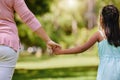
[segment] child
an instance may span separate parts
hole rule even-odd
[[[85,51],[95,44],[97,41],[98,43],[99,54],[100,62],[97,75],[97,80],[120,80],[120,37],[119,20],[119,12],[117,8],[113,5],[108,5],[104,7],[103,7],[100,17],[100,23],[101,29],[94,34],[84,45],[76,47],[69,49],[61,50],[58,48],[53,48],[54,53],[57,54],[71,54],[80,53]]]

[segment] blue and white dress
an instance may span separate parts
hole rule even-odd
[[[97,79],[98,80],[120,80],[120,47],[117,47],[110,45],[106,39],[102,40],[102,41],[98,43],[98,47],[99,53],[98,54],[100,59],[100,63],[98,68]]]

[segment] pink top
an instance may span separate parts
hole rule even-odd
[[[41,28],[41,25],[38,20],[37,20],[33,14],[28,8],[25,3],[24,0],[0,0],[0,43],[1,45],[5,45],[10,47],[14,49],[16,51],[20,48],[20,44],[18,34],[18,32],[15,21],[14,20],[14,11],[18,14],[23,21],[25,23],[34,31],[38,29],[40,26]]]

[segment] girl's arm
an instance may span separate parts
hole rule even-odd
[[[75,47],[73,48],[61,50],[57,48],[53,49],[55,54],[71,54],[80,53],[85,51],[95,44],[98,40],[99,42],[99,32],[96,32],[84,45]]]

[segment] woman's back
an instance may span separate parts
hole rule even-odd
[[[0,44],[3,44],[13,48],[16,52],[19,49],[20,45],[18,34],[18,32],[14,18],[14,12],[15,12],[19,15],[23,22],[27,24],[33,31],[36,31],[40,26],[41,28],[41,25],[34,15],[33,14],[28,8],[24,1],[25,0],[0,0]]]
[[[14,8],[13,10],[14,6],[14,0],[0,0],[0,20],[5,20],[10,22],[14,22],[14,13],[13,15],[14,12]]]

